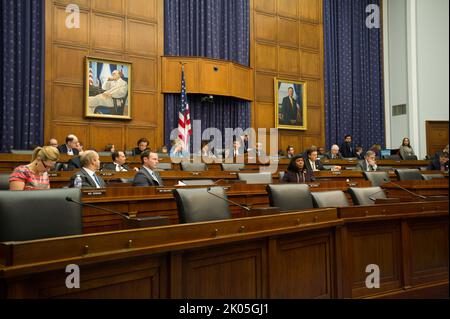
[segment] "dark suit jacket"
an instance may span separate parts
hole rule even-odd
[[[331,152],[329,152],[325,154],[325,158],[329,159],[333,159]],[[334,159],[342,159],[343,158],[341,154],[342,153],[339,153],[335,155],[336,157]]]
[[[67,145],[65,144],[63,144],[59,146],[58,149],[61,154],[67,154],[68,150]],[[74,155],[78,155],[79,153],[80,152],[76,149],[72,149]]]
[[[116,164],[114,163],[108,163],[104,165],[102,169],[103,170],[116,171]],[[130,171],[130,169],[128,165],[124,164],[125,165],[121,165],[125,170]]]
[[[74,187],[74,181],[77,175],[79,175],[82,179],[83,185],[82,183],[82,188],[96,188],[96,184],[95,182],[84,169],[81,169],[81,170],[74,174],[71,178],[70,183],[70,187]],[[106,187],[106,184],[102,177],[97,175],[97,177],[99,181],[99,183],[102,188]]]
[[[441,165],[439,159],[434,159],[430,164],[427,169],[430,170],[441,170]],[[449,162],[448,162],[444,164],[445,171],[447,171],[449,170]]]
[[[136,174],[133,181],[133,186],[164,186],[163,182],[158,172],[157,171],[153,171],[158,180],[159,181],[155,181],[151,176],[147,169],[143,167],[141,167],[139,171]]]
[[[287,97],[284,97],[282,103],[281,112],[283,115],[283,119],[279,122],[282,124],[293,125],[300,125],[301,123],[297,121],[297,101],[294,99],[292,99],[293,106],[291,103],[289,96],[285,96]],[[291,119],[295,121],[295,123],[291,123]]]
[[[80,156],[77,155],[77,156],[72,157],[68,162],[68,170],[71,171],[77,169],[81,169],[81,165]]]
[[[307,157],[304,159],[305,165],[305,167],[312,175],[313,171],[313,170],[310,163],[308,158]],[[324,166],[323,165],[319,159],[318,158],[315,162],[316,168],[319,170],[325,170]]]
[[[350,143],[344,142],[340,147],[340,152],[344,158],[349,158],[356,157],[354,152],[354,148],[352,144]]]
[[[311,171],[306,169],[305,172],[303,176],[299,173],[292,172],[290,171],[286,171],[283,177],[282,182],[285,183],[300,183],[309,182],[315,180],[314,176],[313,176]]]
[[[358,161],[360,162],[356,165],[355,169],[358,170],[362,171],[364,171],[362,172],[367,171],[367,165],[368,165],[366,161],[367,160],[361,160],[363,161]],[[368,171],[373,171],[373,168],[372,168]]]

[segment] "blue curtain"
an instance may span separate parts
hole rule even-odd
[[[12,149],[27,149],[43,143],[44,93],[45,23],[45,0],[1,0],[1,33],[3,49],[0,54],[2,62],[1,73],[1,99],[0,116],[1,120],[0,129],[0,152],[6,152]]]
[[[233,61],[246,66],[249,66],[250,25],[249,0],[235,0],[231,1],[215,0],[165,0],[165,56],[199,56]],[[201,103],[201,96],[196,96],[188,93],[188,101],[191,108],[191,120],[202,120],[202,127],[216,127],[222,130],[227,127],[247,129],[250,125],[250,103],[235,98],[214,96],[214,103]],[[178,111],[180,106],[181,94],[165,94],[165,143],[169,146],[171,130],[178,127]]]
[[[325,95],[326,117],[326,138],[328,147],[335,143],[342,144],[345,134],[352,134],[355,145],[360,145],[366,150],[373,144],[378,143],[384,147],[385,140],[383,78],[382,29],[369,29],[366,25],[366,19],[370,13],[366,13],[366,7],[370,4],[377,4],[381,9],[381,0],[324,0],[323,4],[324,12],[324,43],[325,65]]]

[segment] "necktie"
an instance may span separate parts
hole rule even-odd
[[[151,171],[151,175],[154,181],[159,185],[160,185],[158,178],[156,176],[153,171]]]
[[[97,188],[101,188],[100,180],[98,178],[94,172],[93,177],[97,185]]]

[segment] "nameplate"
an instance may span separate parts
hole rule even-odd
[[[100,176],[113,176],[116,174],[113,172],[100,172]]]
[[[84,196],[88,196],[92,197],[97,196],[102,196],[106,194],[106,189],[86,189],[81,191]]]
[[[359,184],[357,183],[348,183],[346,184],[350,187],[355,187]]]
[[[173,189],[174,188],[157,188],[157,193],[172,193]]]
[[[341,171],[332,171],[330,172],[334,175],[341,175],[342,174]]]
[[[320,184],[309,184],[307,185],[311,188],[316,188],[320,187]]]
[[[47,173],[48,177],[58,177],[61,175],[58,173]]]

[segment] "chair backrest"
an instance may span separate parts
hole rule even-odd
[[[11,149],[11,153],[14,154],[30,155],[34,154],[33,153],[33,150],[19,150]]]
[[[59,189],[28,191],[0,191],[0,242],[11,241],[22,241],[82,234],[82,210],[81,206],[75,203],[67,201],[65,197],[70,197],[75,200],[80,201],[81,195],[80,190],[75,188],[68,188],[66,189]]]
[[[181,182],[185,184],[190,186],[193,185],[214,185],[214,180],[210,179],[193,179],[191,180],[181,180]]]
[[[405,156],[404,160],[418,160],[417,156],[415,155],[409,155]]]
[[[238,173],[238,179],[244,181],[248,184],[271,184],[272,182],[272,175],[273,174],[264,172],[262,173]]]
[[[441,174],[422,174],[423,181],[424,180],[438,179],[442,179],[445,177]]]
[[[195,163],[185,162],[181,162],[181,166],[183,171],[196,171],[196,172],[200,171],[204,171],[207,169],[205,163]]]
[[[313,203],[310,191],[308,185],[304,184],[271,184],[266,187],[269,196],[270,206],[275,207],[279,207],[281,211],[297,210],[313,208]]]
[[[242,164],[238,163],[222,163],[221,166],[223,171],[238,171],[245,168],[245,164],[243,162]]]
[[[422,180],[422,176],[419,169],[396,169],[395,172],[397,176],[400,181],[405,180]]]
[[[165,170],[171,170],[172,168],[172,164],[170,163],[158,163],[157,168],[156,170],[160,170],[158,171]]]
[[[348,200],[343,191],[338,190],[336,191],[314,192],[311,193],[313,199],[314,207],[318,208],[329,207],[344,207],[349,206]]]
[[[401,159],[400,155],[391,155],[389,156],[384,156],[384,159],[391,160],[397,160],[397,161],[401,160]]]
[[[349,188],[347,192],[351,195],[353,203],[356,205],[371,205],[376,203],[373,199],[383,198],[387,198],[382,188],[380,187],[368,187],[364,188]]]
[[[372,185],[372,186],[377,187],[375,186],[380,186],[385,183],[389,181],[390,181],[389,176],[387,173],[388,172],[380,171],[376,171],[374,172],[363,172],[364,176],[366,180],[371,181]]]
[[[209,191],[219,196],[217,197],[209,193],[207,188],[174,189],[173,192],[177,205],[180,223],[189,223],[215,220],[230,219],[231,215],[227,202],[219,197],[227,198],[226,194],[223,187],[211,187]]]
[[[9,190],[9,178],[10,174],[8,173],[0,173],[0,190]]]

